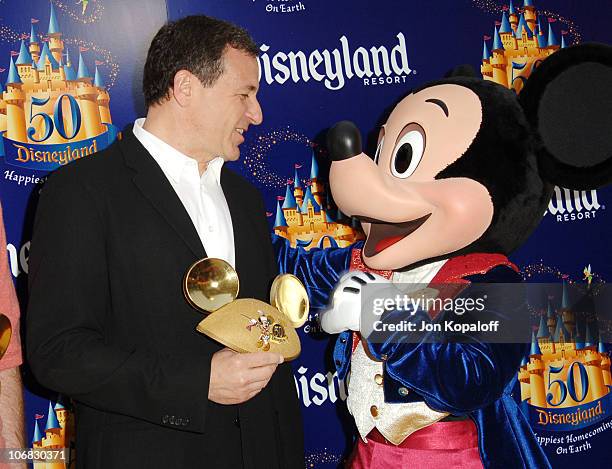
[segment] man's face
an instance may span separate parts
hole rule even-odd
[[[210,158],[221,156],[227,161],[233,161],[238,159],[240,154],[239,145],[244,142],[244,134],[248,129],[250,125],[259,125],[263,119],[262,111],[256,96],[259,87],[258,78],[258,67],[256,59],[242,51],[228,47],[223,55],[223,72],[216,82],[210,87],[203,87],[196,77],[193,88],[193,106],[190,113],[194,131],[194,137],[202,147],[203,153]]]

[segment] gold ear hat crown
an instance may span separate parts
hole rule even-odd
[[[183,287],[184,293],[190,305],[209,315],[195,327],[200,332],[230,348],[238,352],[272,351],[281,354],[288,361],[297,357],[301,350],[300,341],[295,328],[300,327],[306,322],[309,310],[309,303],[306,290],[297,277],[289,274],[280,275],[275,278],[270,291],[270,304],[253,298],[235,299],[238,292],[238,276],[232,267],[223,260],[210,258],[198,261],[189,268],[184,278]]]

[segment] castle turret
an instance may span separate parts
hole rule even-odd
[[[97,100],[101,121],[103,123],[111,124],[112,122],[109,105],[110,101],[110,97],[106,89],[104,82],[96,64],[95,72],[94,83],[98,91],[98,96]]]
[[[565,39],[565,35],[562,34],[561,37],[561,44],[560,48],[563,49],[567,47]]]
[[[490,62],[493,69],[493,81],[506,87],[508,86],[506,67],[508,62],[505,57],[503,44],[499,35],[497,27],[494,27],[492,55]]]
[[[84,131],[84,138],[91,138],[101,134],[104,130],[101,121],[98,105],[98,89],[93,85],[91,76],[83,58],[82,53],[79,53],[79,63],[77,77],[78,84],[76,92],[79,102],[82,114],[82,119],[83,125],[77,136],[78,140]]]
[[[532,337],[529,361],[527,365],[527,369],[530,376],[530,403],[535,406],[542,407],[546,407],[546,403],[544,379],[545,366],[542,360],[542,353],[539,346],[534,332],[532,332]]]
[[[275,219],[274,224],[274,228],[275,232],[281,232],[286,235],[288,226],[282,209],[279,201],[277,201],[277,207]]]
[[[482,60],[487,62],[488,63],[491,56],[491,53],[488,47],[486,40],[483,40],[483,49]]]
[[[598,350],[599,353],[602,358],[601,361],[601,368],[603,376],[604,386],[612,386],[611,363],[610,357],[606,350],[604,345],[600,340]]]
[[[20,47],[20,51],[15,63],[19,74],[22,81],[34,81],[34,71],[32,68],[32,64],[33,60],[29,50],[25,43],[26,42],[22,39]]]
[[[294,170],[294,196],[297,202],[297,204],[301,206],[303,198],[303,194],[304,194],[299,177],[297,167]]]
[[[608,392],[604,382],[604,377],[601,367],[602,357],[594,340],[588,322],[586,328],[586,338],[584,354],[584,362],[586,366],[588,381],[588,390],[587,397],[589,400],[593,400],[601,398]]]
[[[324,191],[323,184],[319,180],[319,169],[318,164],[313,150],[311,158],[310,185],[312,194],[319,205],[321,206],[323,205],[322,196]]]
[[[290,184],[287,184],[287,186],[284,201],[282,208],[285,209],[296,209],[297,205],[292,189]]]
[[[62,34],[60,31],[56,16],[52,0],[50,3],[50,17],[48,30],[49,42],[49,47],[52,54],[55,59],[58,63],[61,62],[64,46],[63,42],[61,38]]]
[[[518,23],[518,17],[516,9],[514,7],[513,2],[514,1],[510,0],[508,9],[509,21],[514,32],[516,30]]]
[[[526,22],[529,26],[532,31],[536,23],[537,12],[531,0],[524,0],[523,8],[523,12],[524,18]]]
[[[527,369],[528,362],[526,357],[524,357],[521,362],[518,377],[520,384],[521,397],[521,401],[526,401],[530,399],[530,377],[529,373]]]
[[[488,47],[486,40],[483,40],[483,51],[482,58],[481,73],[484,79],[492,79],[493,73],[492,68],[490,64],[491,53]]]
[[[38,34],[34,23],[31,24],[31,29],[29,41],[29,51],[33,59],[33,61],[37,62],[40,56],[40,50],[41,52]]]
[[[7,128],[6,137],[12,140],[23,142],[27,142],[25,113],[24,106],[26,96],[22,88],[23,85],[12,57],[11,58],[8,77],[6,84],[6,90],[3,95],[3,98],[6,103]]]

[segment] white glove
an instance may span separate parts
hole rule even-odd
[[[321,313],[320,318],[321,328],[326,332],[330,334],[336,334],[347,330],[360,331],[361,307],[361,293],[362,289],[366,284],[377,283],[390,283],[387,279],[378,275],[367,272],[357,271],[350,271],[342,276],[333,291],[330,302],[326,310]]]

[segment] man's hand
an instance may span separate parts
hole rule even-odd
[[[271,352],[237,353],[227,347],[213,354],[211,362],[211,368],[208,398],[212,401],[221,404],[238,404],[249,400],[261,391],[267,384],[279,364],[283,363],[284,359],[281,355]]]

